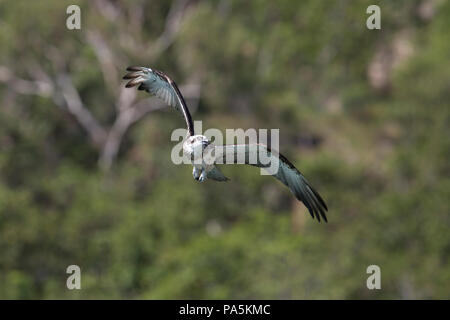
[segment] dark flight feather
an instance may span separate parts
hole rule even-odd
[[[176,83],[161,71],[139,66],[131,66],[127,68],[128,73],[122,78],[125,80],[129,80],[126,85],[127,88],[138,86],[138,90],[144,90],[153,95],[161,99],[166,103],[182,113],[184,118],[190,135],[194,135],[194,131],[192,118],[185,101]]]

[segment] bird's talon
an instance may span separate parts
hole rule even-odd
[[[202,172],[198,180],[201,182],[205,181],[207,177],[206,176],[206,171],[202,171]]]
[[[194,179],[198,181],[201,173],[200,170],[198,170],[195,166],[193,169],[193,175]]]

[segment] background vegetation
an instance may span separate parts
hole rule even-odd
[[[167,298],[346,299],[381,299],[450,298],[450,178],[450,2],[436,0],[360,1],[297,1],[293,0],[217,1],[176,0],[172,1],[11,1],[0,1],[0,298],[76,299],[81,298],[163,299]],[[317,223],[284,186],[249,166],[222,167],[230,183],[194,182],[189,165],[174,166],[170,160],[172,130],[184,125],[178,114],[142,93],[124,89],[121,78],[127,65],[144,65],[163,70],[177,80],[196,119],[203,120],[203,128],[280,128],[280,151],[290,158],[327,200],[329,224]],[[67,290],[65,268],[74,263],[82,269],[82,290]],[[366,289],[366,268],[373,263],[382,267],[382,290]],[[381,7],[382,30],[366,29],[366,7],[376,3]],[[66,6],[75,3],[81,7],[81,30],[66,29]]]

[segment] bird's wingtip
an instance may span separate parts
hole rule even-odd
[[[130,71],[141,71],[145,69],[144,67],[138,66],[130,66],[125,70]]]

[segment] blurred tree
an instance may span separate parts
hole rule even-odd
[[[75,1],[81,8],[81,30],[66,30],[66,7],[74,1],[4,1],[0,2],[0,298],[64,298],[246,298],[305,299],[449,298],[450,274],[449,260],[450,138],[450,66],[449,62],[450,2],[429,0],[413,1],[376,1],[382,11],[382,30],[366,30],[366,8],[374,1],[191,1]],[[169,161],[172,144],[168,143],[172,130],[183,125],[178,115],[167,111],[159,101],[126,89],[119,79],[129,64],[146,65],[166,71],[178,82],[195,118],[203,120],[203,128],[280,128],[281,151],[291,158],[320,191],[330,207],[329,224],[319,224],[309,218],[304,207],[272,179],[258,176],[257,169],[240,166],[223,167],[231,182],[196,184],[188,167],[174,165]],[[374,263],[382,268],[382,291],[366,289],[366,267]],[[82,290],[67,290],[65,268],[73,263],[81,266]]]

